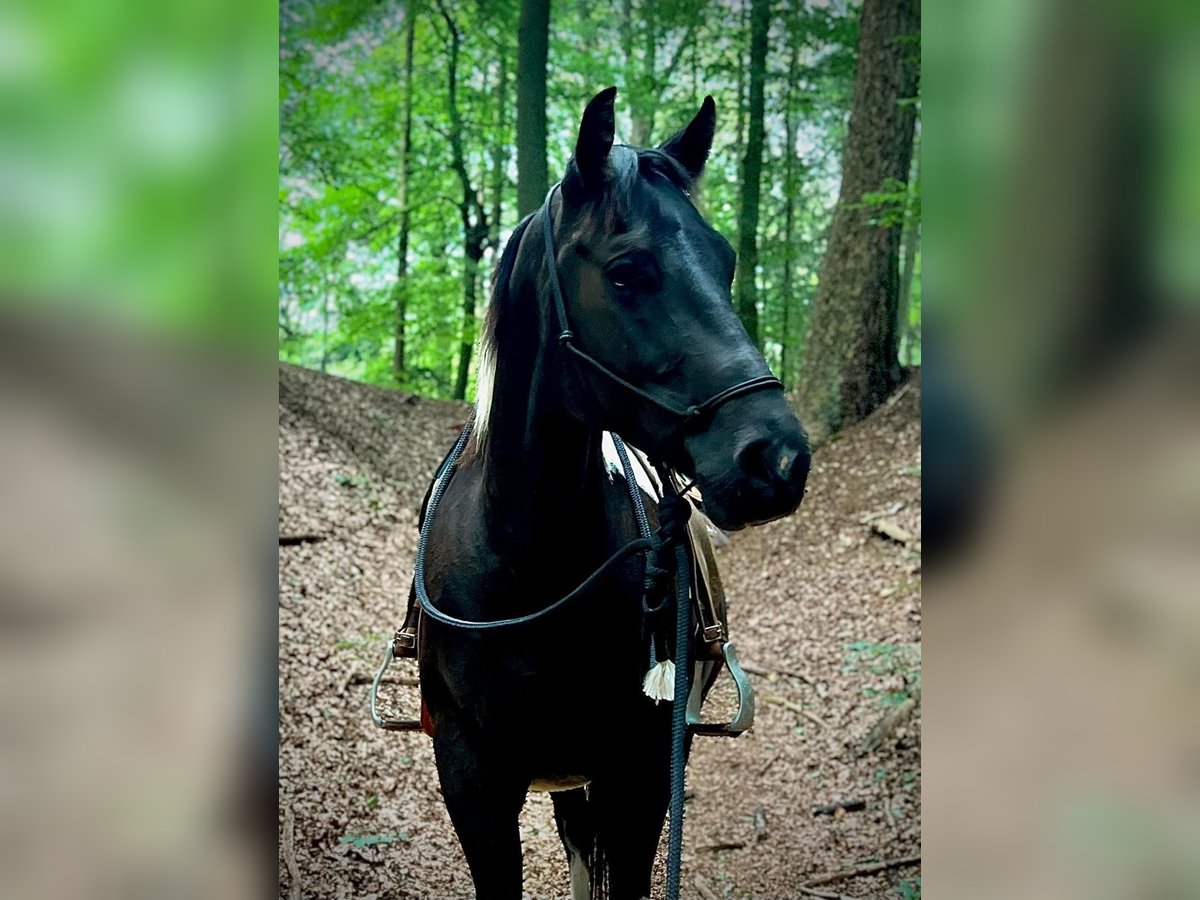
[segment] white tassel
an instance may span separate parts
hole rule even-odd
[[[659,662],[648,671],[644,679],[643,692],[657,704],[661,700],[674,701],[675,665],[671,659]]]

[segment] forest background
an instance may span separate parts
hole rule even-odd
[[[280,21],[279,358],[328,373],[441,398],[473,397],[474,348],[493,262],[519,219],[536,207],[569,158],[581,110],[598,89],[618,84],[618,140],[640,146],[656,145],[689,121],[709,93],[717,102],[719,127],[699,198],[702,210],[739,251],[734,305],[770,364],[810,414],[831,431],[866,414],[904,378],[904,367],[920,364],[921,280],[918,126],[919,11],[914,3],[672,0],[622,0],[613,4],[524,0],[384,2],[285,0]]]

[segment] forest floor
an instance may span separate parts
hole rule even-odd
[[[885,407],[815,453],[807,498],[797,515],[737,534],[717,553],[730,603],[730,630],[757,689],[758,708],[755,728],[737,740],[697,737],[689,767],[683,883],[688,898],[919,898],[920,854],[920,385],[914,380]],[[430,740],[424,734],[383,732],[372,725],[368,713],[368,686],[391,634],[403,619],[416,543],[418,509],[432,475],[469,411],[466,405],[419,398],[280,365],[279,624],[280,651],[279,884],[280,897],[467,898],[473,895],[467,868],[439,793]],[[521,816],[526,898],[569,897],[567,870],[548,794],[531,794]],[[387,685],[411,716],[416,710],[415,689]],[[405,660],[392,670],[415,679],[415,664]],[[850,872],[879,863],[894,864],[872,874]],[[660,896],[664,866],[660,851],[655,894]]]

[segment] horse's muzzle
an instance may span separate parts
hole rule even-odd
[[[720,528],[731,530],[762,523],[790,514],[797,508],[803,498],[811,461],[811,453],[805,432],[783,398],[746,398],[744,404],[736,402],[718,413],[711,428],[686,442],[705,505],[705,511]]]

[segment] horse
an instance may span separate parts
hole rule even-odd
[[[714,140],[715,104],[709,96],[689,124],[653,150],[615,144],[614,87],[586,104],[571,161],[543,207],[517,225],[495,269],[481,341],[476,411],[441,487],[435,516],[429,507],[422,576],[429,600],[447,615],[470,621],[531,617],[568,595],[640,532],[625,473],[610,464],[613,431],[664,468],[694,481],[709,520],[728,532],[793,513],[803,496],[811,458],[807,435],[731,306],[735,253],[728,242],[704,220],[692,198]],[[646,898],[668,804],[671,703],[653,701],[643,689],[649,655],[643,617],[644,561],[632,554],[603,570],[579,599],[525,624],[487,630],[459,628],[422,616],[418,654],[424,721],[431,732],[442,793],[480,899],[517,900],[522,896],[522,856],[518,818],[530,789],[552,790],[555,818],[568,857],[573,897]],[[658,518],[646,496],[652,526]]]

